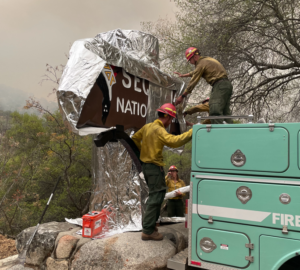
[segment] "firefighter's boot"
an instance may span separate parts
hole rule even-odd
[[[145,241],[151,240],[155,241],[159,241],[163,240],[163,235],[161,234],[156,231],[155,231],[150,235],[148,235],[144,233],[142,233],[141,239]]]

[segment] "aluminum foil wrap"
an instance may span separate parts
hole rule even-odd
[[[72,131],[80,135],[97,134],[106,129],[94,127],[83,129],[76,128],[83,106],[97,78],[107,64],[123,68],[127,72],[138,77],[149,81],[148,103],[147,108],[146,123],[154,121],[157,117],[156,109],[165,103],[174,101],[175,97],[184,90],[185,83],[159,70],[159,45],[156,37],[139,31],[118,29],[113,31],[99,34],[94,38],[75,41],[70,50],[69,59],[62,75],[57,93],[59,106],[64,118]],[[148,188],[145,180],[141,179],[129,155],[120,142],[108,143],[103,147],[93,147],[93,184],[90,210],[108,210],[107,221],[102,234],[98,237],[105,237],[112,234],[127,231],[141,230],[142,226],[141,222],[143,213],[145,209],[145,203],[148,197]],[[178,108],[178,116],[181,132],[186,130],[185,122],[181,113],[183,105]]]
[[[146,183],[139,176],[127,151],[119,141],[114,143],[108,143],[103,147],[94,147],[93,152],[93,161],[94,185],[90,208],[92,210],[100,211],[103,209],[109,209],[105,231],[106,234],[119,233],[117,232],[140,230],[142,227],[141,222],[143,202],[143,198],[147,198],[148,194],[148,188]]]
[[[159,69],[158,58],[159,47],[157,38],[151,35],[139,31],[118,29],[113,31],[98,34],[95,38],[80,40],[74,42],[69,53],[69,59],[64,69],[57,92],[58,103],[66,123],[69,125],[73,132],[80,134],[76,126],[85,101],[96,80],[106,64],[108,64],[123,68],[127,72],[140,78],[148,80],[150,83],[147,112],[147,122],[152,122],[155,118],[155,110],[161,105],[166,102],[165,97],[172,94],[172,90],[179,94],[184,90],[185,84],[184,82],[163,72]],[[185,120],[180,115],[181,130],[185,131]],[[92,128],[90,133],[86,132],[85,134],[95,134],[100,132]]]

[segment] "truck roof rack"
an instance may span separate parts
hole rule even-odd
[[[206,117],[201,116],[197,116],[198,124],[201,124],[201,120],[210,119],[242,119],[240,118],[244,119],[248,119],[249,123],[252,123],[253,119],[253,115],[235,115],[237,116],[231,115],[224,115],[220,116],[204,116]]]

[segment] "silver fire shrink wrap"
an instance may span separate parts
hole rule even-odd
[[[149,87],[146,123],[154,121],[157,116],[156,109],[165,103],[174,101],[175,97],[184,90],[185,83],[159,70],[159,45],[156,37],[139,31],[118,29],[113,31],[99,34],[94,38],[75,41],[70,50],[69,59],[62,75],[57,93],[59,106],[65,120],[73,132],[80,133],[76,126],[84,104],[96,80],[106,64],[112,65],[123,68],[127,72],[138,77],[149,81]],[[90,211],[108,210],[107,221],[101,237],[105,237],[119,232],[139,230],[142,228],[141,222],[148,194],[148,188],[145,180],[141,179],[129,155],[120,142],[108,143],[103,147],[93,147],[93,184]],[[182,113],[183,105],[177,107],[181,133],[186,130],[185,122]],[[99,133],[97,128],[92,128],[84,132],[85,135]]]
[[[130,231],[141,230],[142,226],[141,222],[143,202],[143,198],[147,198],[148,194],[148,189],[147,184],[143,180],[139,178],[138,174],[128,153],[119,141],[114,143],[108,143],[103,147],[94,147],[93,152],[93,167],[94,179],[90,209],[91,210],[100,211],[103,209],[108,209],[107,221],[102,236],[105,236],[126,231]]]
[[[74,42],[69,53],[69,59],[64,69],[57,92],[58,102],[61,111],[66,122],[75,133],[79,133],[76,127],[82,108],[89,93],[96,80],[106,64],[108,64],[123,68],[126,72],[150,82],[150,93],[148,99],[147,123],[153,121],[156,108],[166,102],[165,95],[171,95],[170,90],[174,90],[178,93],[184,90],[185,83],[163,72],[159,69],[158,58],[158,40],[153,36],[139,31],[118,29],[109,32],[98,34],[95,38],[80,40]],[[181,130],[185,130],[185,120],[180,116]],[[154,99],[156,103],[151,103]],[[168,99],[168,102],[172,101]]]

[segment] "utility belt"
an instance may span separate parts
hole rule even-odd
[[[216,85],[218,82],[224,81],[228,81],[228,77],[226,76],[227,77],[223,77],[214,81],[211,85],[213,88],[215,84]]]

